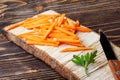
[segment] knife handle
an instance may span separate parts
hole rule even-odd
[[[120,61],[116,60],[109,60],[108,62],[112,72],[115,79],[116,80],[120,80]]]

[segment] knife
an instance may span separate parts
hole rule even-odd
[[[113,76],[114,76],[115,80],[120,80],[120,61],[116,59],[118,58],[116,56],[109,41],[104,33],[100,30],[99,32],[100,34],[100,42],[105,53],[106,57],[108,61],[108,63],[112,72]]]

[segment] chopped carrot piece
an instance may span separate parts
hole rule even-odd
[[[84,45],[80,43],[76,43],[70,42],[63,42],[63,44],[66,44],[74,46],[83,47],[84,47]]]
[[[70,27],[73,29],[75,29],[75,24],[72,20],[68,19],[67,19]]]
[[[77,27],[75,28],[79,31],[86,32],[90,32],[92,30],[86,27]]]
[[[42,37],[39,36],[26,34],[27,35],[23,34],[18,36],[18,37],[28,40],[39,41],[43,41]]]
[[[60,31],[72,36],[76,36],[77,35],[73,33],[63,29],[59,27],[55,27],[55,29],[60,30]]]
[[[90,50],[93,48],[88,48],[83,45],[81,40],[79,38],[75,33],[77,31],[88,32],[92,31],[90,29],[86,27],[80,26],[80,24],[78,20],[76,21],[75,22],[70,19],[66,17],[65,18],[65,14],[56,14],[52,15],[46,14],[40,14],[36,16],[31,18],[27,18],[27,19],[19,23],[17,23],[7,27],[7,30],[10,30],[17,27],[21,26],[29,30],[33,30],[30,32],[28,32],[18,35],[18,37],[24,39],[27,45],[28,44],[34,45],[49,46],[58,46],[62,44],[67,44],[71,46],[75,46],[76,47],[67,48],[60,51],[62,52],[66,52],[70,51],[70,52],[74,51],[85,50]]]
[[[57,41],[64,42],[71,42],[76,43],[80,43],[80,40],[68,39],[64,38],[60,38],[58,39],[57,37]]]
[[[64,20],[65,14],[62,14],[59,19],[58,22],[57,26],[59,27]]]
[[[51,34],[47,37],[54,38],[59,38],[57,39],[61,38],[72,39],[77,39],[75,40],[80,39],[78,37],[65,34],[66,33],[56,32],[51,32]]]
[[[75,23],[75,27],[79,27],[80,25],[79,21],[77,20]]]
[[[49,46],[59,46],[59,44],[50,43],[46,42],[41,42],[28,40],[27,39],[26,44],[36,45]]]
[[[18,22],[20,23],[13,24],[5,28],[6,30],[10,30],[15,28],[18,27],[24,23],[22,22]]]
[[[44,39],[48,38],[47,37],[54,28],[57,22],[57,19],[56,22],[53,23],[48,30],[44,36]]]
[[[92,50],[92,48],[81,47],[78,47],[74,48],[66,48],[60,51],[63,52],[69,52],[74,51],[87,50]]]

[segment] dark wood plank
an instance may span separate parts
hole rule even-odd
[[[27,53],[22,49],[19,47],[18,47],[11,42],[7,41],[7,40],[2,34],[1,30],[6,26],[23,20],[27,18],[37,14],[43,11],[51,9],[61,13],[66,13],[68,17],[69,17],[74,20],[78,19],[81,23],[82,24],[89,27],[97,32],[99,28],[103,29],[106,34],[111,41],[118,46],[120,46],[120,4],[120,0],[0,0],[0,79],[35,79],[50,80],[57,79],[64,80],[64,78],[62,77],[56,72],[43,62],[42,61],[35,58],[31,55]],[[29,73],[29,70],[33,70],[33,72]]]
[[[0,41],[0,79],[41,79],[45,80],[50,79],[59,79],[64,80],[64,78],[60,76],[57,72],[52,69],[46,64],[40,60],[29,54],[23,50],[19,47],[9,41]]]

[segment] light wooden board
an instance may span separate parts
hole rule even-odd
[[[18,38],[17,35],[21,34],[28,31],[29,30],[27,30],[21,26],[22,27],[18,27],[9,31],[7,31],[7,27],[4,28],[5,34],[8,38],[8,39],[12,41],[16,44],[21,47],[28,52],[33,55],[42,60],[46,63],[50,65],[51,67],[57,71],[64,77],[70,80],[114,80],[114,79],[111,72],[109,67],[107,63],[107,60],[105,56],[102,48],[99,41],[99,35],[93,31],[91,32],[83,33],[85,32],[78,32],[76,33],[78,36],[83,42],[86,46],[94,48],[94,50],[98,50],[98,51],[95,63],[90,65],[88,69],[88,70],[90,74],[88,77],[84,74],[84,69],[82,67],[75,64],[71,61],[73,57],[74,54],[78,55],[82,55],[88,52],[92,51],[93,50],[85,51],[69,52],[61,53],[60,50],[69,46],[70,45],[61,45],[58,47],[47,46],[29,45],[25,44],[23,40]],[[113,47],[116,52],[116,54],[120,60],[120,48],[119,48],[112,44],[115,47]],[[56,12],[54,11],[50,10],[48,11],[41,13],[43,14],[56,14]]]

